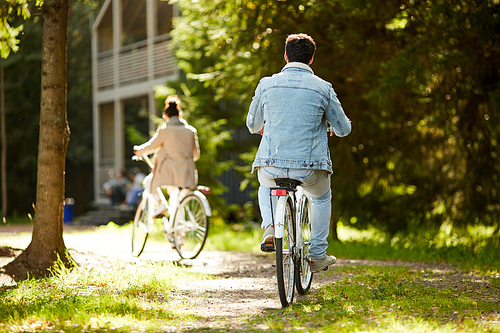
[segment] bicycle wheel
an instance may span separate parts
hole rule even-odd
[[[193,259],[197,257],[202,250],[208,235],[209,225],[209,218],[206,213],[200,198],[193,194],[189,194],[184,198],[183,198],[175,212],[173,229],[174,243],[176,250],[182,259]]]
[[[147,198],[143,197],[141,201],[138,206],[134,219],[133,227],[131,248],[132,255],[138,257],[143,251],[149,234],[148,219],[148,215]]]
[[[295,280],[296,284],[297,292],[302,295],[306,294],[309,290],[311,285],[313,274],[310,269],[309,258],[309,252],[311,233],[310,211],[311,205],[309,198],[303,194],[301,202],[301,215],[300,228],[299,232],[301,233],[302,240],[302,244],[299,248],[300,254],[295,270],[296,278]]]
[[[293,246],[293,223],[294,219],[291,198],[288,196],[283,212],[277,212],[277,214],[284,214],[283,218],[284,224],[284,231],[283,238],[275,238],[276,256],[277,278],[280,300],[283,307],[288,306],[293,301],[295,285],[294,284],[294,266],[292,250]]]

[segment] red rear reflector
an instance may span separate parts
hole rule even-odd
[[[274,196],[286,196],[287,192],[286,190],[280,189],[275,189],[271,190],[271,195]]]
[[[200,185],[196,188],[204,194],[211,194],[211,189],[209,187]]]

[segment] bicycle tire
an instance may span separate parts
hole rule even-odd
[[[276,256],[277,279],[279,295],[282,306],[285,307],[289,305],[293,300],[295,287],[294,282],[295,277],[294,270],[293,254],[291,252],[291,248],[293,248],[293,227],[294,215],[292,202],[290,197],[287,197],[283,212],[276,212],[279,214],[284,214],[283,218],[284,224],[284,231],[283,238],[275,238]]]
[[[310,269],[309,256],[309,251],[311,234],[310,207],[311,204],[309,199],[306,195],[302,195],[301,205],[300,209],[301,213],[300,230],[296,231],[301,233],[303,244],[298,257],[295,270],[296,277],[295,278],[297,292],[302,295],[306,294],[309,290],[312,282],[313,274]]]
[[[194,194],[191,193],[182,199],[177,208],[174,215],[173,234],[174,245],[180,257],[184,259],[193,259],[197,257],[202,250],[207,239],[209,228],[209,218],[205,210],[205,208],[200,198]]]
[[[143,197],[137,208],[135,216],[133,226],[131,248],[131,252],[133,256],[138,257],[142,254],[149,234],[148,219],[147,198]]]

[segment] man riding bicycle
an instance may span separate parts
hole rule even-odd
[[[345,114],[334,90],[331,84],[315,75],[309,66],[313,61],[316,48],[314,40],[306,34],[294,34],[288,36],[285,43],[285,65],[281,72],[261,79],[249,108],[246,123],[251,133],[261,134],[262,138],[251,171],[256,169],[260,185],[258,195],[264,233],[261,242],[261,250],[272,248],[274,241],[274,231],[270,199],[270,188],[276,186],[274,178],[292,178],[302,181],[302,186],[311,196],[312,202],[311,215],[310,266],[312,272],[318,272],[335,263],[337,258],[326,253],[328,245],[327,237],[329,233],[331,212],[331,175],[333,171],[328,144],[327,127],[331,127],[331,133],[340,137],[347,136],[351,130],[351,122]]]

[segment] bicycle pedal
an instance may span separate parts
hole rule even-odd
[[[260,249],[261,247],[261,251],[266,252],[273,252],[275,251],[275,247],[274,244],[264,243],[265,244],[261,244]]]

